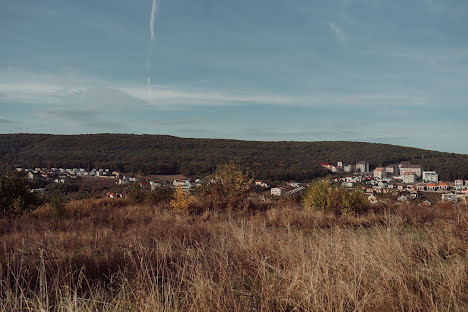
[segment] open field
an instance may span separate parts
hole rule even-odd
[[[339,216],[304,211],[292,204],[278,204],[263,212],[248,212],[231,215],[208,212],[200,215],[176,214],[163,205],[157,207],[132,205],[124,201],[104,199],[76,201],[67,204],[66,218],[56,219],[49,216],[48,206],[15,220],[0,220],[0,310],[8,311],[208,311],[468,311],[468,208],[440,204],[436,207],[396,206],[382,207],[360,216],[345,215]]]

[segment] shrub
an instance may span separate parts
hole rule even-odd
[[[170,204],[174,211],[181,212],[188,212],[191,205],[192,205],[193,201],[193,197],[187,192],[186,192],[179,186],[176,191],[173,195],[173,200],[171,200]]]
[[[158,187],[146,193],[146,203],[156,205],[154,204],[158,204],[162,202],[169,202],[173,197],[174,191],[171,187],[165,186],[161,186],[163,187]]]
[[[308,210],[314,209],[324,212],[326,211],[329,205],[329,198],[328,193],[329,183],[326,179],[322,179],[316,181],[309,186],[304,195],[303,200],[304,207]]]
[[[350,191],[346,190],[343,192],[341,212],[346,213],[351,212],[355,212],[357,213],[362,212],[367,208],[368,202],[366,197],[364,193],[358,189],[354,189]]]
[[[128,196],[130,200],[131,201],[138,204],[142,204],[145,199],[147,195],[147,190],[144,189],[140,184],[141,183],[132,183],[128,188]]]
[[[12,171],[0,177],[0,217],[9,216],[17,216],[29,210],[37,203],[37,199],[35,195],[29,191],[29,183],[24,173],[16,171]]]
[[[54,217],[59,218],[64,216],[65,214],[65,208],[66,200],[64,196],[60,193],[58,192],[51,196],[51,197],[49,201],[49,205],[51,210],[51,215]]]
[[[352,212],[357,213],[364,211],[367,206],[367,200],[364,194],[358,189],[349,190],[342,187],[330,187],[329,183],[325,178],[312,183],[303,196],[303,202],[305,210],[310,210],[312,209],[324,212],[332,212],[337,214],[344,213],[348,213]]]
[[[232,162],[218,166],[214,174],[207,177],[204,184],[200,189],[200,198],[206,208],[217,210],[224,211],[230,211],[237,210],[245,206],[253,180],[248,173],[244,173],[237,165]]]

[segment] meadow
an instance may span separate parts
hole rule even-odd
[[[445,204],[429,207],[413,205],[382,204],[360,215],[350,214],[337,215],[305,210],[291,202],[279,202],[260,209],[229,213],[204,212],[196,214],[176,213],[166,204],[151,205],[147,204],[136,205],[124,200],[90,199],[68,202],[63,217],[53,217],[47,204],[19,218],[0,220],[0,311],[464,311],[468,310],[468,207]]]

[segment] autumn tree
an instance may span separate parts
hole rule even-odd
[[[193,198],[190,194],[189,192],[186,192],[179,186],[173,195],[173,199],[170,202],[172,209],[177,212],[188,212],[190,207],[191,206],[193,202]]]
[[[303,197],[303,204],[305,209],[310,210],[317,210],[323,212],[330,212],[339,214],[344,213],[358,213],[364,211],[367,206],[367,199],[363,193],[358,189],[352,189],[350,190],[343,187],[332,187],[327,179],[321,179],[312,183],[306,191]]]
[[[214,173],[206,178],[205,182],[200,189],[200,199],[206,208],[223,211],[232,211],[242,209],[247,199],[253,180],[248,173],[243,172],[235,163],[231,162],[230,163],[219,165]]]

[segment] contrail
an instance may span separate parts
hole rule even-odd
[[[153,0],[152,3],[151,15],[150,20],[150,39],[153,40],[154,38],[154,25],[156,12],[157,8],[157,4],[156,0]]]
[[[150,37],[148,53],[147,64],[147,73],[146,77],[147,91],[147,95],[148,101],[150,98],[150,85],[151,81],[150,76],[150,69],[152,53],[152,42],[154,38],[154,27],[155,19],[157,11],[157,0],[152,0],[152,6],[151,10],[149,28],[150,26]]]

